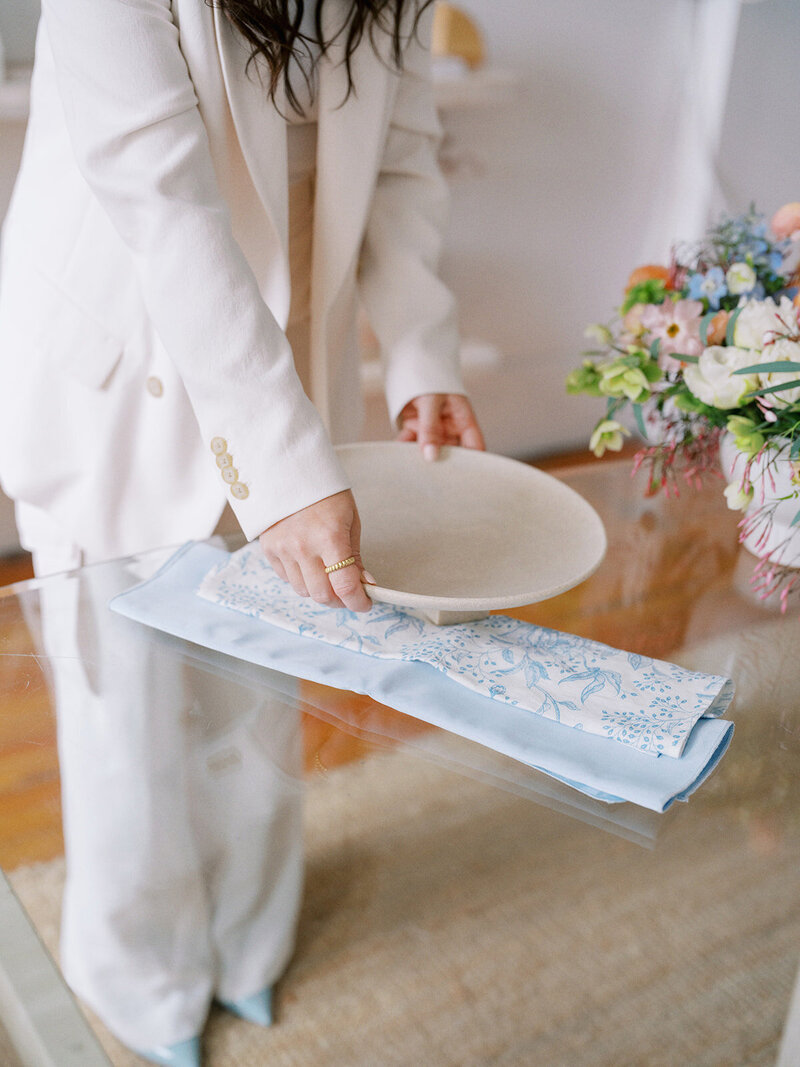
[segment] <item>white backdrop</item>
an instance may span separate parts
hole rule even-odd
[[[565,396],[563,381],[583,348],[583,325],[610,317],[631,269],[674,237],[683,238],[723,205],[740,211],[752,200],[769,214],[786,201],[800,199],[800,142],[796,130],[800,90],[797,44],[800,39],[800,2],[779,0],[739,4],[729,0],[459,0],[485,31],[490,66],[518,73],[521,86],[507,104],[447,113],[448,157],[461,162],[453,178],[453,209],[444,271],[460,302],[463,333],[495,344],[504,356],[501,368],[476,382],[474,399],[493,450],[524,458],[584,445],[598,413],[597,402]],[[1,0],[0,31],[10,59],[24,59],[30,52],[36,18],[36,0]],[[0,214],[18,162],[20,130],[0,120]],[[2,551],[4,513],[0,507],[0,547]]]
[[[681,132],[679,97],[688,83],[686,102],[707,115],[720,91],[719,80],[730,66],[731,79],[714,168],[720,181],[702,215],[725,204],[733,210],[745,209],[752,198],[768,214],[788,200],[800,200],[800,140],[794,131],[800,95],[797,43],[800,39],[800,5],[794,0],[774,0],[742,5],[732,61],[724,59],[731,4],[710,0],[462,0],[487,31],[491,63],[523,73],[524,94],[513,107],[449,119],[447,126],[485,162],[485,172],[453,182],[454,206],[446,274],[459,296],[464,332],[495,342],[503,352],[506,368],[485,386],[477,400],[493,449],[522,457],[583,445],[599,412],[596,401],[564,396],[563,380],[584,346],[583,325],[610,317],[630,270],[672,235],[687,239],[688,203],[672,193],[683,162],[693,174],[694,159],[676,159]],[[697,56],[704,7],[723,17],[709,28],[706,70],[713,83],[701,86],[686,57]]]

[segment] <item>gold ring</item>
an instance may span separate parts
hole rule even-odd
[[[352,556],[331,565],[325,567],[325,573],[329,574],[335,571],[342,569],[355,563],[355,556]]]

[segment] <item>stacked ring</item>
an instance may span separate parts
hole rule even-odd
[[[325,573],[329,574],[335,571],[342,569],[355,563],[355,556],[351,556],[331,565],[325,566]]]

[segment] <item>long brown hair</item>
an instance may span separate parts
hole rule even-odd
[[[414,5],[414,15],[410,33],[415,34],[422,11],[434,0],[350,0],[349,10],[341,25],[330,39],[324,40],[322,30],[322,8],[325,0],[204,0],[210,6],[221,9],[229,21],[244,37],[252,49],[246,67],[261,57],[265,61],[269,76],[268,93],[273,102],[279,85],[283,80],[288,104],[297,111],[302,111],[290,79],[290,61],[293,56],[302,60],[314,55],[309,46],[314,45],[323,56],[334,41],[345,34],[345,62],[348,85],[346,98],[357,89],[353,83],[351,65],[352,55],[366,34],[374,49],[376,31],[390,34],[392,45],[392,60],[397,69],[401,69],[404,42],[409,38],[403,28],[406,8],[409,2]],[[300,29],[306,3],[315,4],[313,37],[303,34]],[[300,67],[308,80],[307,64],[300,63]]]

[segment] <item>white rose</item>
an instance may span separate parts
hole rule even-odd
[[[783,296],[778,305],[770,298],[763,300],[749,300],[743,304],[736,320],[734,331],[734,343],[737,347],[761,350],[765,342],[772,340],[776,331],[783,332],[797,323],[796,312],[789,297]]]
[[[757,280],[757,276],[755,270],[748,264],[744,262],[738,262],[731,265],[726,274],[726,283],[729,292],[734,295],[742,295],[751,292],[755,287]]]
[[[800,344],[787,338],[780,338],[772,344],[768,345],[761,354],[761,362],[788,361],[800,363]],[[794,380],[800,379],[800,371],[789,371],[785,373],[777,372],[758,375],[759,385],[765,387],[777,385]],[[770,395],[776,407],[784,407],[796,403],[800,400],[800,386]]]
[[[755,362],[754,353],[747,349],[729,346],[712,346],[705,349],[699,358],[698,363],[688,365],[684,370],[683,375],[687,386],[694,395],[705,404],[721,409],[728,409],[738,407],[745,394],[757,387],[758,379],[756,375],[751,376],[735,375],[734,371]]]

